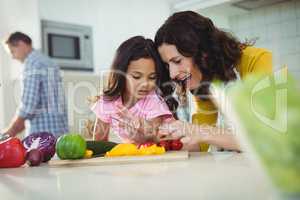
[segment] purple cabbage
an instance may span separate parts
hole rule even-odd
[[[23,139],[22,144],[23,142],[23,145],[27,151],[28,152],[33,149],[39,149],[42,154],[43,159],[42,160],[43,162],[47,162],[48,161],[54,156],[55,152],[56,137],[52,134],[47,132],[42,132],[38,133],[35,133],[31,134]]]

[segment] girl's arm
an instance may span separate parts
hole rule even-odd
[[[159,128],[164,120],[165,116],[165,115],[158,116],[148,120],[143,118],[133,116],[128,110],[127,108],[123,106],[119,106],[118,109],[119,109],[119,113],[118,114],[120,118],[118,119],[120,128],[122,128],[126,130],[131,140],[136,143],[142,143],[148,141],[157,141],[158,128]]]
[[[152,138],[155,140],[157,136],[159,128],[162,125],[164,116],[161,116],[154,118],[150,120],[140,119],[140,124],[139,131],[143,133],[146,139],[149,138],[149,139]]]
[[[163,118],[164,117],[157,117],[150,120],[146,120],[141,118],[131,118],[131,120],[130,121],[126,120],[122,121],[121,119],[119,122],[119,126],[124,129],[129,133],[129,137],[131,142],[141,144],[147,142],[156,142],[158,139],[158,134],[157,136],[159,126],[162,124]]]
[[[97,141],[108,141],[109,134],[110,128],[110,124],[108,123],[106,123],[102,121],[98,118],[97,117],[94,129],[95,133],[95,138],[93,138]]]

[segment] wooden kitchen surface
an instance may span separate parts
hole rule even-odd
[[[250,163],[245,153],[240,154],[231,152],[220,152],[216,153],[194,153],[190,154],[189,158],[171,162],[136,163],[117,165],[84,166],[74,167],[63,166],[59,167],[51,167],[47,164],[43,164],[38,167],[24,167],[12,169],[0,169],[0,200],[75,200],[124,199],[141,199],[145,200],[152,199],[158,200],[165,199],[179,200],[186,199],[208,200],[212,199],[217,200],[223,199],[238,200],[260,200],[258,199],[268,200],[275,199],[275,195],[268,182],[259,170]]]
[[[100,157],[87,159],[69,160],[61,160],[57,158],[55,160],[55,158],[49,161],[48,164],[51,167],[68,167],[89,166],[110,165],[130,164],[137,163],[141,163],[162,162],[166,162],[182,160],[188,159],[189,155],[190,154],[186,151],[169,151],[164,154],[160,155],[137,156],[127,156],[105,157]]]

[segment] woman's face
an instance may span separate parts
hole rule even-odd
[[[140,58],[140,59],[132,61],[129,64],[126,76],[126,96],[130,98],[134,97],[135,101],[144,97],[155,88],[156,75],[155,66],[153,59],[149,58]]]
[[[201,79],[202,81],[202,75],[200,71],[194,63],[192,57],[186,57],[179,53],[175,45],[172,45],[164,43],[158,48],[159,53],[162,58],[162,59],[166,65],[169,69],[171,79],[177,82],[181,82],[184,86],[185,84],[186,89],[191,90],[196,89],[200,84]]]

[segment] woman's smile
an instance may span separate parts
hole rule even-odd
[[[189,88],[190,82],[191,84],[192,74],[189,73],[185,75],[181,78],[178,78],[174,79],[175,82],[183,86],[185,86],[185,88]]]
[[[191,90],[195,89],[200,86],[199,85],[202,79],[202,75],[200,71],[196,65],[194,63],[192,58],[190,57],[186,57],[179,53],[175,45],[171,45],[169,44],[163,43],[158,49],[161,56],[163,60],[169,69],[171,79],[177,83],[181,85],[184,85],[186,89]]]

